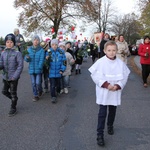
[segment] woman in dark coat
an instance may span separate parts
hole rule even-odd
[[[107,41],[110,40],[110,35],[107,33],[106,32],[103,39],[100,43],[100,58],[104,56],[105,56],[104,50],[104,46]]]

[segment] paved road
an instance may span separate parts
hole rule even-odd
[[[96,131],[98,107],[95,103],[95,87],[87,70],[91,64],[90,58],[88,61],[83,63],[81,75],[71,75],[71,87],[69,90],[69,94],[59,96],[57,105],[50,103],[50,93],[44,95],[39,102],[32,102],[32,96],[30,80],[27,71],[27,66],[26,62],[19,84],[18,89],[19,102],[18,103],[18,114],[13,117],[8,117],[7,114],[9,110],[10,101],[1,94],[0,97],[1,102],[0,105],[0,150],[97,150],[101,149],[96,143]],[[131,66],[129,65],[131,72],[127,85],[124,90],[122,97],[122,105],[118,107],[115,125],[115,134],[112,136],[105,134],[106,146],[102,149],[106,150],[149,150],[150,144],[150,116],[149,118],[150,110],[150,87],[143,89],[141,77],[133,72]],[[0,88],[3,86],[1,81]]]

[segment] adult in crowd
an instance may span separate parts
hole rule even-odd
[[[18,50],[18,51],[22,52],[25,48],[25,41],[23,35],[21,34],[20,33],[19,29],[15,28],[17,29],[14,29],[15,40],[16,42],[16,46]]]
[[[150,38],[149,36],[145,36],[144,39],[144,43],[142,44],[140,44],[139,48],[138,53],[140,56],[140,61],[142,68],[142,73],[143,83],[144,87],[147,87],[147,79],[149,75],[150,71]]]
[[[96,58],[98,54],[98,47],[96,43],[94,42],[94,38],[90,43],[90,48],[92,59],[92,63],[94,63]]]
[[[110,36],[107,32],[106,34],[105,32],[104,37],[100,43],[100,58],[104,56],[105,56],[104,50],[104,46],[106,42],[110,40]]]
[[[117,55],[115,55],[127,64],[127,56],[130,54],[127,42],[125,40],[123,35],[121,35],[123,34],[119,35],[118,40],[116,43],[118,47]]]

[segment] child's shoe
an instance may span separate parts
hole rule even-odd
[[[33,99],[33,102],[35,102],[39,100],[39,98],[40,97],[37,96],[33,97],[32,101]]]
[[[114,131],[113,126],[108,126],[107,131],[109,135],[113,135],[114,133]]]
[[[43,94],[43,91],[42,91],[38,93],[38,95],[40,98]]]
[[[52,97],[51,100],[52,103],[56,103],[57,102],[56,97]]]
[[[60,93],[61,95],[64,91],[65,90],[61,89]]]
[[[67,94],[68,94],[68,88],[64,88],[64,93]]]
[[[97,144],[100,146],[104,146],[105,145],[104,138],[103,136],[99,135],[97,138]]]
[[[81,74],[81,69],[79,69],[79,74]]]
[[[17,111],[17,109],[11,108],[8,114],[9,117],[11,117],[15,115],[16,115]]]

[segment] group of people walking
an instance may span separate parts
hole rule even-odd
[[[104,56],[105,56],[104,47],[105,43],[110,40],[113,40],[110,37],[111,36],[107,33],[105,33],[104,36],[101,41],[99,45],[98,45],[94,42],[94,38],[90,43],[90,49],[92,58],[92,62],[94,63],[96,59],[96,57],[101,58]],[[126,64],[127,62],[127,56],[131,55],[130,54],[130,53],[127,42],[125,40],[123,35],[122,34],[118,36],[114,40],[116,42],[118,49],[117,53],[117,57],[118,57],[124,61]]]
[[[33,102],[38,101],[44,92],[46,93],[50,90],[51,96],[51,102],[56,104],[57,100],[57,95],[64,93],[68,94],[68,89],[70,78],[71,73],[75,68],[75,74],[81,74],[81,66],[83,59],[83,47],[82,43],[77,43],[75,53],[71,49],[71,42],[66,42],[64,41],[60,42],[56,39],[52,39],[51,41],[41,41],[38,35],[33,36],[32,41],[32,46],[30,47],[23,53],[22,45],[24,44],[23,36],[19,34],[19,30],[15,30],[15,34],[10,34],[6,35],[5,39],[6,49],[1,53],[0,60],[0,69],[3,70],[3,86],[2,93],[11,100],[11,107],[9,112],[9,116],[12,116],[16,114],[17,110],[16,108],[18,99],[17,92],[17,88],[19,79],[23,69],[24,59],[29,65],[28,70],[30,77],[32,86],[33,96]],[[114,124],[116,113],[117,106],[121,105],[121,93],[127,82],[130,71],[127,66],[127,57],[129,53],[127,42],[124,40],[124,36],[120,35],[116,41],[110,40],[109,34],[105,33],[104,37],[99,46],[100,50],[100,58],[95,62],[96,54],[92,51],[96,51],[98,49],[93,40],[90,46],[91,50],[92,58],[93,65],[88,69],[91,74],[92,79],[96,85],[96,102],[99,106],[98,120],[97,131],[97,144],[101,146],[105,146],[104,135],[104,131],[106,118],[107,116],[107,131],[109,135],[114,135]],[[138,53],[141,57],[142,72],[143,82],[144,87],[147,87],[147,79],[150,72],[150,40],[149,36],[144,36],[144,43],[140,45]],[[108,118],[107,115],[107,108],[108,110]],[[49,81],[50,83],[50,89],[49,88]]]
[[[105,145],[104,136],[104,132],[106,117],[107,117],[107,132],[110,136],[114,134],[114,124],[116,113],[117,106],[121,105],[121,94],[123,89],[127,82],[130,71],[127,66],[127,58],[130,54],[127,42],[125,40],[123,35],[119,35],[114,41],[110,39],[109,34],[106,33],[99,46],[100,50],[100,59],[99,59],[94,63],[95,60],[96,59],[92,59],[92,60],[94,64],[90,67],[89,70],[91,74],[92,79],[96,85],[96,102],[99,106],[98,120],[97,129],[97,143],[100,147]],[[147,79],[150,73],[150,38],[149,36],[145,36],[143,41],[140,45],[138,49],[138,53],[140,57],[140,61],[142,69],[142,72],[143,86],[146,87],[148,86],[147,81]],[[108,111],[108,115],[107,116],[107,111]]]
[[[9,112],[9,116],[12,116],[16,114],[17,110],[16,108],[18,99],[17,92],[17,88],[19,79],[22,72],[25,60],[29,64],[28,71],[30,78],[32,87],[33,95],[32,99],[34,102],[39,100],[43,93],[50,91],[51,97],[51,102],[56,104],[57,100],[57,95],[64,93],[68,94],[68,90],[71,72],[73,72],[75,66],[75,74],[81,73],[82,55],[81,51],[82,51],[82,43],[77,44],[75,54],[71,49],[72,43],[64,41],[60,42],[56,39],[52,39],[51,41],[41,41],[38,35],[32,36],[32,45],[26,50],[22,49],[25,42],[22,35],[19,34],[19,30],[15,30],[16,35],[14,34],[10,34],[6,35],[5,39],[6,49],[1,53],[0,60],[0,70],[3,70],[3,86],[2,93],[11,100],[11,107]],[[48,87],[50,83],[50,88]]]

